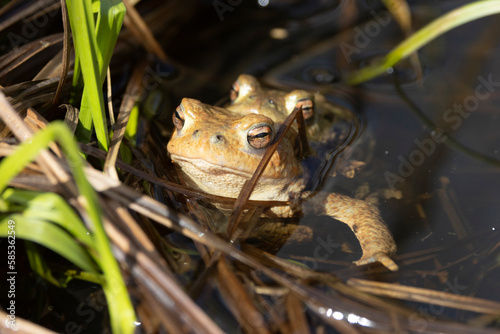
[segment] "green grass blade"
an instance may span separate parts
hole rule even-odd
[[[0,237],[8,237],[8,221],[12,219],[15,223],[15,237],[20,239],[27,240],[37,243],[51,250],[64,257],[82,269],[91,272],[97,272],[95,264],[84,248],[73,239],[67,232],[55,225],[46,221],[28,217],[21,214],[15,214],[11,215],[4,215],[0,221]]]
[[[95,128],[99,147],[107,151],[108,147],[108,137],[104,104],[97,52],[97,42],[94,28],[94,24],[91,0],[67,0],[68,13],[74,41],[75,47],[78,51],[78,57],[80,64],[84,81],[84,91],[80,108],[80,115],[79,130],[77,134],[84,141],[89,142],[92,131],[92,123]],[[92,115],[92,122],[88,125],[89,114]]]
[[[83,80],[81,76],[81,68],[79,58],[80,57],[76,56],[78,52],[75,44],[75,55],[74,68],[72,86],[72,91],[71,91],[69,103],[72,105],[76,106],[78,104],[78,100],[80,100],[81,102],[80,92],[82,89],[83,85]]]
[[[93,128],[93,121],[92,108],[91,103],[89,97],[88,89],[84,85],[81,101],[80,108],[79,119],[75,134],[79,142],[85,143],[89,143],[91,139],[92,135]],[[99,147],[102,148],[102,143],[99,143]],[[106,143],[104,146],[108,145]]]
[[[49,221],[57,224],[66,230],[81,243],[90,249],[94,249],[94,243],[88,231],[81,220],[63,199],[59,195],[52,193],[43,193],[32,191],[9,188],[1,195],[2,199],[11,203],[19,204],[23,206],[23,214],[25,217]]]
[[[104,279],[102,275],[83,271],[67,270],[65,273],[66,278],[66,282],[68,282],[73,279],[77,279],[82,280],[89,282],[95,283],[100,285],[104,285],[105,283]]]
[[[76,64],[80,64],[85,83],[80,108],[79,125],[77,129],[77,137],[83,142],[89,142],[91,137],[93,125],[94,125],[100,148],[108,150],[108,139],[106,118],[104,110],[102,87],[106,76],[106,72],[121,28],[126,11],[125,7],[121,0],[103,0],[92,3],[88,0],[67,0],[69,17],[72,26],[75,43]],[[97,20],[94,26],[93,13],[97,13]],[[74,86],[78,83],[78,78],[74,78]],[[80,27],[77,23],[83,23]],[[93,80],[92,84],[87,80]],[[94,90],[97,86],[98,91]]]
[[[69,282],[74,279],[83,280],[101,285],[105,282],[104,281],[102,274],[98,273],[71,269],[64,272],[64,275],[59,278],[54,277],[49,267],[40,251],[40,245],[29,241],[25,241],[26,252],[31,269],[43,278],[54,285],[62,288],[66,287]]]
[[[40,251],[40,248],[38,244],[25,240],[25,245],[27,257],[30,264],[31,269],[44,279],[54,285],[61,288],[65,287],[69,280],[64,281],[60,281],[53,276],[52,272],[46,262]]]
[[[98,15],[96,29],[97,49],[97,53],[99,64],[101,84],[102,85],[106,76],[107,69],[125,16],[126,10],[125,6],[121,0],[101,0]]]
[[[101,213],[96,193],[86,178],[82,168],[83,161],[78,148],[69,129],[60,120],[51,123],[44,129],[36,133],[29,142],[23,142],[15,152],[2,160],[0,164],[0,186],[0,193],[3,192],[10,180],[22,170],[28,163],[34,159],[41,150],[47,148],[52,141],[57,140],[70,163],[75,181],[79,191],[86,201],[85,209],[92,224],[92,231],[97,252],[96,261],[104,273],[105,279],[103,287],[108,303],[112,328],[115,333],[134,333],[135,312],[132,305],[118,265],[112,254],[108,239],[103,227],[101,219]]]
[[[139,123],[139,108],[137,104],[135,104],[130,113],[125,132],[125,137],[131,141],[132,141],[135,146],[135,140]]]
[[[393,66],[399,61],[407,57],[411,54],[437,37],[456,27],[477,19],[491,15],[500,13],[500,0],[481,0],[460,7],[438,18],[421,29],[395,47],[395,48],[380,61],[371,66],[363,68],[353,74],[347,80],[348,85],[355,85],[371,79],[385,72]]]

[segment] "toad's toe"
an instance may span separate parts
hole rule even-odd
[[[380,262],[382,264],[387,268],[392,271],[396,271],[398,270],[398,266],[387,254],[381,253],[376,253],[374,254],[365,254],[362,258],[357,261],[354,261],[355,264],[359,266],[361,265],[368,264],[376,262]]]

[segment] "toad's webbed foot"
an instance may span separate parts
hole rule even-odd
[[[302,205],[302,209],[304,213],[309,213],[324,214],[334,218],[348,225],[356,236],[360,244],[363,254],[361,258],[354,264],[361,265],[375,262],[379,262],[392,271],[398,270],[398,267],[390,257],[396,252],[396,245],[392,236],[382,218],[378,209],[373,205],[364,201],[351,198],[340,194],[320,192],[306,198]]]
[[[386,254],[382,253],[378,253],[368,254],[363,252],[363,256],[358,260],[353,262],[358,266],[372,263],[377,262],[379,262],[387,268],[392,271],[397,271],[398,267],[396,263]]]

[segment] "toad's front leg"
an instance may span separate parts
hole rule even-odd
[[[340,194],[319,192],[306,198],[302,205],[302,211],[305,213],[311,213],[328,215],[348,225],[356,236],[359,242],[363,253],[362,257],[354,264],[361,265],[375,262],[379,262],[392,271],[398,270],[396,263],[389,257],[396,252],[396,245],[390,232],[384,222],[378,209],[373,205],[367,202],[351,198]]]

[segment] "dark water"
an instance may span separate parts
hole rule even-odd
[[[498,270],[498,252],[493,249],[499,238],[498,232],[500,212],[500,111],[500,67],[496,61],[500,45],[496,32],[499,28],[498,17],[485,18],[458,28],[435,40],[418,52],[423,74],[418,76],[408,60],[396,66],[393,73],[349,89],[341,82],[347,73],[386,53],[404,37],[384,10],[374,4],[358,1],[359,12],[351,16],[346,1],[322,5],[318,3],[292,5],[261,8],[247,2],[225,13],[223,21],[214,20],[210,29],[186,33],[194,38],[187,48],[198,53],[194,61],[185,49],[172,50],[185,56],[181,62],[201,71],[201,78],[207,80],[206,88],[194,91],[191,96],[210,103],[227,93],[227,89],[239,73],[254,74],[269,83],[286,88],[303,88],[320,91],[333,99],[348,95],[362,121],[362,131],[352,147],[353,154],[368,164],[353,180],[340,176],[324,180],[324,190],[375,199],[397,242],[399,258],[418,258],[416,252],[430,252],[432,259],[409,262],[400,259],[400,271],[389,280],[407,285],[500,301],[500,274]],[[352,261],[360,257],[355,245],[351,254],[344,252],[340,245],[357,243],[348,228],[338,223],[306,216],[302,223],[312,225],[317,233],[314,240],[297,251],[296,246],[285,247],[280,254],[304,261],[310,268],[343,274],[338,262]],[[465,2],[455,1],[419,2],[412,8],[415,24],[419,26]],[[473,313],[433,307],[429,305],[407,303],[423,316],[462,321],[473,318]],[[312,254],[329,238],[339,247],[320,261]],[[283,40],[270,38],[270,32],[279,33],[285,28],[289,36]],[[208,6],[204,16],[217,19],[214,9]],[[207,56],[200,61],[199,53]]]

